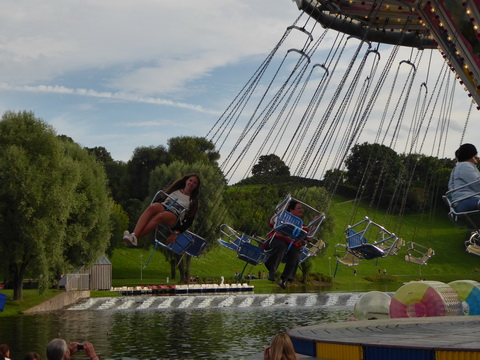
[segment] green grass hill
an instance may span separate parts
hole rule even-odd
[[[380,210],[372,211],[366,204],[354,208],[353,202],[336,196],[330,210],[330,215],[334,220],[334,231],[330,237],[323,239],[327,244],[326,249],[318,256],[312,259],[311,273],[330,275],[336,275],[335,282],[347,283],[360,280],[368,276],[374,276],[386,269],[388,275],[397,277],[400,281],[412,279],[427,279],[448,281],[456,279],[475,279],[480,278],[477,272],[480,262],[480,258],[465,252],[464,242],[471,233],[456,228],[447,217],[446,209],[433,214],[412,214],[401,216],[397,214],[389,215]],[[401,249],[397,255],[371,260],[363,260],[357,267],[357,277],[353,280],[353,268],[337,263],[335,256],[335,245],[339,243],[345,244],[345,227],[362,220],[366,216],[408,242],[412,241],[435,250],[435,255],[429,260],[427,265],[421,266],[405,261],[407,246]],[[116,249],[112,258],[114,285],[165,283],[170,274],[170,267],[162,253],[150,250],[121,248]],[[215,244],[203,257],[191,259],[191,275],[197,277],[202,281],[218,281],[222,275],[231,281],[236,270],[242,271],[245,263],[237,259],[234,252],[220,246],[216,246],[216,239],[211,239]],[[265,271],[264,266],[249,266],[245,270],[245,274]],[[146,268],[140,269],[150,256],[152,256]],[[170,283],[176,282],[170,278]]]

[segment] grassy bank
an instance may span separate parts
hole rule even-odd
[[[367,291],[371,290],[394,291],[408,281],[421,279],[448,282],[461,279],[468,279],[480,281],[479,258],[465,252],[464,242],[469,236],[469,232],[456,229],[447,218],[446,212],[439,212],[430,216],[420,214],[406,215],[401,217],[373,211],[366,206],[354,208],[352,202],[336,197],[330,214],[335,224],[333,234],[324,239],[328,246],[318,256],[312,259],[311,273],[320,274],[333,277],[333,284],[329,286],[317,287],[318,291]],[[408,242],[412,241],[434,249],[435,255],[429,260],[428,265],[421,266],[404,261],[407,248],[403,248],[397,255],[373,260],[363,260],[356,268],[358,273],[354,276],[352,268],[337,263],[335,256],[335,245],[339,243],[345,244],[344,228],[349,224],[353,224],[363,219],[367,215],[372,219]],[[111,259],[113,272],[112,286],[125,286],[171,284],[176,284],[178,279],[172,279],[169,265],[163,253],[152,248],[147,250],[122,248],[116,249]],[[235,253],[216,244],[216,239],[210,239],[213,244],[205,255],[191,260],[191,275],[198,278],[199,282],[220,282],[222,275],[226,282],[234,282],[235,271],[253,274],[258,277],[258,272],[265,272],[265,266],[245,266],[244,262],[238,260]],[[37,290],[24,290],[24,299],[21,303],[12,301],[12,290],[2,290],[8,297],[7,306],[1,316],[16,314],[57,294],[56,290],[51,290],[39,297]],[[256,292],[263,293],[282,291],[276,285],[266,280],[252,280]],[[116,295],[103,292],[92,292],[92,296]],[[290,286],[291,290],[302,291],[306,289],[297,283],[297,287]],[[385,269],[387,275],[382,277]],[[315,284],[311,284],[310,292]]]
[[[380,211],[373,211],[367,206],[354,207],[353,203],[336,197],[330,215],[334,220],[334,232],[324,240],[328,246],[312,262],[311,272],[335,277],[336,282],[340,282],[342,278],[349,279],[353,278],[353,269],[337,263],[335,256],[335,244],[345,244],[344,230],[348,224],[352,225],[368,216],[374,221],[404,239],[407,243],[411,241],[434,249],[435,253],[426,266],[415,265],[404,260],[407,250],[405,246],[397,255],[378,259],[362,261],[357,267],[357,279],[382,273],[386,270],[388,275],[393,275],[402,278],[442,278],[443,276],[461,278],[478,278],[479,258],[465,252],[464,242],[470,233],[455,228],[446,216],[446,211],[440,211],[434,214],[413,214],[400,217],[395,214],[390,215]],[[176,282],[171,277],[170,268],[163,254],[158,251],[153,253],[149,250],[120,248],[116,250],[112,258],[114,286],[137,284],[166,283],[168,277],[169,283]],[[235,271],[242,271],[246,263],[237,259],[235,252],[216,245],[216,239],[210,239],[214,244],[206,254],[199,258],[192,259],[191,274],[203,281],[219,281],[221,276],[232,281]],[[265,271],[264,266],[249,266],[245,267],[245,274],[252,273],[257,275],[259,271]],[[146,268],[141,268],[151,256]]]
[[[17,315],[24,311],[41,303],[59,294],[59,290],[49,289],[44,295],[40,295],[37,289],[23,289],[23,300],[21,301],[13,300],[13,290],[5,289],[1,289],[0,293],[7,295],[7,299],[4,310],[0,315],[1,316],[6,316]]]

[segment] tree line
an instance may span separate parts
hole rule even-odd
[[[191,230],[208,240],[210,246],[215,246],[219,224],[230,223],[240,231],[262,235],[268,231],[268,221],[276,204],[288,193],[302,194],[298,198],[314,207],[323,208],[331,191],[353,198],[367,199],[376,205],[396,211],[418,211],[435,205],[435,198],[445,191],[449,173],[454,164],[452,159],[438,159],[421,155],[402,155],[383,145],[366,143],[354,146],[345,163],[345,169],[329,170],[321,180],[292,177],[288,168],[276,154],[263,155],[252,169],[252,176],[232,186],[228,186],[217,162],[220,156],[212,142],[200,137],[175,137],[168,140],[167,147],[161,145],[136,148],[128,162],[114,160],[104,147],[83,148],[68,137],[56,134],[53,128],[30,112],[5,112],[0,122],[0,251],[4,255],[0,265],[0,273],[14,286],[14,299],[22,299],[22,283],[27,274],[38,278],[40,290],[45,289],[58,282],[60,276],[82,265],[91,265],[103,254],[111,255],[116,247],[123,246],[122,233],[127,228],[132,229],[140,214],[149,203],[157,190],[164,189],[173,181],[187,173],[198,173],[202,181],[200,199],[201,208]],[[184,257],[178,266],[179,257],[165,251],[174,279],[178,268],[181,281],[189,278],[190,257]],[[333,227],[330,219],[321,229],[326,234]],[[153,241],[143,241],[145,247]],[[308,262],[303,270],[307,272]]]

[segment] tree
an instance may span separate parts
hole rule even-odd
[[[351,149],[351,153],[345,161],[347,172],[347,181],[349,185],[356,187],[363,196],[383,201],[384,206],[390,199],[390,194],[394,193],[394,190],[398,183],[405,174],[403,165],[399,157],[395,151],[385,145],[364,143],[362,144],[357,144]]]
[[[326,171],[323,179],[323,183],[325,188],[333,191],[340,185],[342,185],[346,182],[347,176],[347,172],[339,169],[331,169]]]
[[[455,161],[450,159],[439,159],[435,157],[418,154],[409,154],[400,156],[406,170],[406,177],[409,182],[409,186],[405,206],[405,212],[412,211],[420,212],[435,207],[441,197],[448,189],[448,182],[451,171],[455,165]]]
[[[260,156],[259,160],[257,164],[253,166],[252,171],[252,176],[263,176],[267,175],[276,176],[290,176],[289,168],[278,156],[274,154],[269,154],[271,155],[266,155]]]
[[[5,112],[0,122],[0,224],[0,253],[9,255],[3,257],[0,268],[9,282],[13,284],[14,300],[21,300],[23,280],[26,273],[34,274],[38,278],[41,291],[49,287],[59,273],[63,273],[73,266],[92,263],[108,244],[109,222],[106,181],[102,167],[81,148],[66,138],[57,137],[53,129],[44,122],[36,118],[32,112]]]
[[[108,184],[113,200],[117,203],[122,204],[126,202],[130,197],[127,180],[127,164],[122,161],[118,161],[114,160],[109,152],[103,147],[96,147],[92,148],[86,148],[90,154],[94,155],[99,162],[103,164],[108,180]]]
[[[124,247],[124,244],[122,238],[124,230],[128,228],[129,224],[129,217],[120,205],[116,203],[111,199],[109,202],[111,209],[110,221],[111,225],[111,234],[109,247],[107,248],[106,253],[107,256],[112,256],[114,249],[120,247]]]
[[[111,199],[109,197],[106,175],[102,164],[97,161],[95,156],[90,154],[87,150],[74,143],[66,143],[65,148],[65,153],[67,160],[71,160],[75,166],[70,175],[75,177],[76,181],[73,198],[69,208],[69,216],[67,221],[63,260],[67,262],[59,269],[62,271],[71,267],[83,265],[90,265],[104,254],[110,243],[111,231],[110,217],[112,209]]]
[[[159,146],[155,147],[151,146],[149,147],[139,147],[134,150],[134,153],[131,159],[127,164],[127,168],[129,183],[129,191],[130,195],[129,198],[133,198],[142,201],[148,196],[148,184],[150,173],[158,166],[169,163],[169,154],[164,146]]]
[[[180,161],[190,163],[203,162],[217,165],[217,161],[220,157],[220,155],[215,149],[215,145],[210,141],[202,137],[193,137],[184,136],[180,137],[175,137],[168,140],[169,149],[168,150],[171,161]]]
[[[276,206],[280,201],[284,193],[276,186],[257,185],[255,186],[234,186],[228,188],[224,196],[225,200],[231,219],[231,226],[238,231],[251,235],[265,236],[270,229],[268,224],[271,217]]]

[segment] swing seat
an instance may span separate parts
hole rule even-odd
[[[402,249],[406,244],[405,240],[399,237],[396,243],[390,250],[389,256],[390,255],[397,255],[398,251]],[[379,247],[382,248],[382,246]]]
[[[169,244],[163,243],[157,240],[155,240],[156,243],[161,246],[169,250],[178,255],[183,255],[192,244],[192,242],[190,238],[185,236],[181,236],[181,234],[180,234],[176,237],[175,241]]]
[[[371,244],[364,244],[353,248],[349,248],[349,250],[352,254],[356,256],[364,259],[369,260],[381,257],[383,257],[385,253],[383,250],[376,246]]]
[[[354,266],[358,265],[361,261],[362,259],[358,257],[351,253],[347,253],[346,255],[340,258],[341,257],[337,257],[337,261],[344,265],[349,266]]]
[[[347,229],[347,248],[354,256],[368,260],[384,256],[385,252],[379,247],[373,244],[369,244],[366,238],[360,233],[356,233],[351,229]]]
[[[156,229],[155,236],[155,244],[160,246],[178,255],[182,255],[186,254],[195,257],[199,257],[201,254],[206,244],[206,242],[203,238],[196,234],[188,230],[184,232],[177,235],[175,239],[172,243],[167,243],[167,239],[173,232],[167,227],[163,225],[159,225]]]
[[[219,239],[217,240],[219,244],[229,249],[237,252],[241,243],[245,241],[240,238],[238,238],[233,241],[234,242],[226,241]]]
[[[479,238],[480,234],[479,230],[474,232],[473,231],[468,241],[465,242],[466,250],[469,253],[478,256],[480,256],[480,240]]]
[[[428,260],[435,254],[433,248],[428,248],[413,242],[409,242],[409,247],[407,251],[408,252],[405,257],[405,261],[413,263],[419,265],[427,265]]]
[[[273,230],[279,234],[293,241],[301,241],[305,239],[313,239],[320,226],[325,218],[325,214],[315,209],[307,204],[288,195],[280,204],[278,204],[275,210],[276,218],[274,219]],[[291,201],[294,201],[302,205],[304,212],[304,218],[309,218],[313,219],[308,224],[304,224],[302,220],[286,210]]]
[[[465,229],[471,231],[480,229],[480,211],[475,210],[466,212],[456,212],[452,207],[449,213],[448,212],[448,217],[452,223],[461,229]]]
[[[346,249],[346,245],[342,244],[337,244],[335,250],[335,255],[337,262],[347,266],[354,266],[358,265],[361,261],[363,259],[356,256],[352,253],[347,251]]]
[[[190,256],[194,257],[198,257],[202,254],[204,249],[206,245],[206,240],[201,237],[189,231],[184,232],[184,233],[177,235],[177,239],[178,241],[178,237],[187,237],[190,242],[190,246],[185,249],[185,253]]]
[[[220,245],[236,252],[238,252],[241,245],[245,242],[250,242],[247,235],[239,233],[228,225],[223,223],[220,227],[220,231],[221,237],[217,241]]]
[[[356,224],[347,228],[346,233],[346,250],[359,258],[369,260],[381,257],[385,257],[391,254],[392,250],[395,252],[397,245],[398,237],[394,234],[387,231],[384,227],[373,222],[367,216],[363,220]],[[374,239],[374,241],[368,241],[367,238]]]
[[[266,253],[264,249],[259,246],[249,242],[243,242],[239,248],[237,257],[241,260],[246,262],[252,265],[258,265],[264,262],[266,257]]]
[[[442,198],[449,207],[450,211],[449,210],[448,217],[451,222],[459,228],[474,231],[480,229],[480,210],[475,209],[470,211],[462,212],[455,211],[455,207],[460,201],[468,199],[475,196],[478,196],[480,193],[475,193],[471,195],[457,199],[454,203],[452,200],[452,194],[458,191],[468,187],[474,187],[478,188],[480,180],[477,180],[472,182],[451,190],[447,191],[445,195],[442,196]]]
[[[312,239],[312,241],[306,243],[302,248],[300,262],[300,264],[307,260],[309,258],[317,255],[318,251],[319,251],[327,246],[323,240]]]
[[[255,237],[250,237],[245,234],[241,234],[226,224],[220,226],[221,237],[228,239],[226,240],[220,238],[217,240],[219,244],[227,248],[236,252],[239,259],[253,265],[258,265],[263,263],[266,259],[267,253],[261,246],[264,241]],[[256,246],[254,242],[257,242]]]
[[[301,219],[293,215],[284,209],[277,217],[276,222],[273,228],[275,232],[295,241],[300,241],[304,240],[307,236],[307,232],[302,227],[303,223]]]
[[[471,254],[478,256],[480,256],[480,246],[475,244],[471,244],[466,246],[466,251]]]

